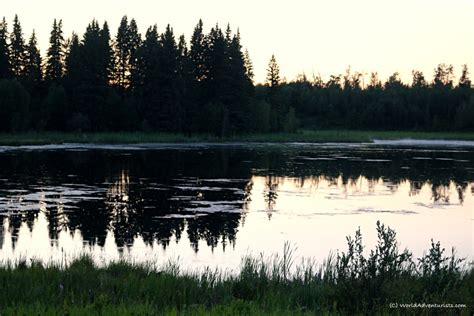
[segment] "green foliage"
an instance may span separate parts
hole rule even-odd
[[[29,117],[30,95],[18,81],[14,80],[0,80],[0,130],[4,132],[9,131],[23,131],[27,129],[29,122]]]
[[[266,133],[270,131],[270,125],[271,107],[268,103],[264,101],[260,101],[252,104],[251,112],[250,116],[253,124],[252,131]]]
[[[5,17],[4,16],[2,20],[0,23],[0,79],[5,79],[10,77],[11,75],[10,57],[10,53],[9,46],[7,42],[8,36],[7,23],[5,19]]]
[[[54,20],[45,62],[43,66],[35,34],[30,37],[29,43],[25,45],[19,19],[15,15],[12,31],[9,35],[5,18],[0,24],[0,79],[16,78],[31,95],[31,105],[26,113],[28,124],[21,129],[70,130],[88,132],[111,131],[140,131],[174,133],[209,133],[227,138],[254,132],[293,133],[300,127],[307,129],[397,130],[426,131],[474,131],[472,101],[473,89],[467,66],[463,66],[459,82],[454,84],[453,65],[439,64],[430,83],[422,72],[414,70],[411,86],[402,82],[398,73],[394,73],[383,83],[375,72],[371,74],[369,85],[365,84],[364,75],[348,68],[345,74],[331,75],[327,83],[318,75],[311,81],[302,73],[295,81],[287,82],[280,77],[280,68],[273,54],[270,60],[265,84],[253,86],[254,71],[248,50],[243,50],[239,31],[233,32],[229,24],[224,31],[216,24],[208,33],[204,33],[202,20],[197,23],[188,45],[183,35],[177,37],[169,24],[160,34],[156,25],[148,28],[144,40],[139,32],[136,21],[124,15],[113,40],[107,22],[100,26],[96,20],[91,21],[80,39],[75,33],[68,39],[64,39],[61,20]],[[48,113],[57,113],[57,102],[52,102],[51,90],[53,86],[64,88],[66,111],[60,115],[62,124],[48,123]]]
[[[140,315],[160,314],[181,315],[299,315],[332,314],[353,315],[397,313],[402,311],[389,309],[390,302],[464,303],[467,307],[451,310],[440,309],[440,313],[451,312],[468,315],[472,312],[474,271],[472,267],[462,268],[460,259],[453,254],[449,257],[443,257],[444,250],[439,243],[432,242],[431,249],[415,263],[407,251],[398,252],[395,231],[377,222],[378,243],[366,258],[364,254],[361,233],[358,229],[354,237],[348,237],[348,250],[335,258],[331,255],[321,266],[308,259],[296,265],[294,259],[295,247],[285,242],[282,255],[251,257],[243,257],[240,271],[230,274],[217,270],[205,269],[201,272],[182,272],[177,265],[172,263],[158,267],[153,263],[139,264],[122,261],[97,266],[90,257],[80,257],[66,266],[46,265],[39,262],[20,262],[3,264],[0,268],[0,308],[6,314],[30,314],[125,315],[132,313]]]
[[[26,54],[25,44],[23,36],[22,29],[19,19],[17,15],[15,15],[13,26],[13,30],[10,36],[10,60],[9,58],[12,73],[18,78],[20,78],[24,75],[25,67],[25,52]]]
[[[39,128],[48,130],[57,131],[62,131],[66,130],[66,123],[68,116],[67,100],[66,95],[65,89],[61,86],[52,85],[49,89],[48,93],[42,104],[41,111],[40,122],[37,122]]]
[[[268,86],[273,88],[278,86],[280,83],[281,78],[280,77],[280,71],[279,66],[274,55],[272,55],[267,68],[267,73],[266,82]]]
[[[25,63],[25,77],[26,75],[25,81],[30,85],[32,89],[39,86],[42,80],[42,59],[40,55],[40,52],[37,46],[38,45],[35,32],[33,32],[26,48]]]
[[[434,78],[433,85],[437,86],[446,87],[452,87],[453,85],[453,72],[454,70],[452,65],[447,65],[443,63],[436,66],[438,67],[434,69]]]
[[[124,92],[131,88],[132,80],[132,74],[136,65],[136,53],[141,43],[141,37],[138,32],[138,28],[135,20],[133,18],[129,24],[127,16],[124,16],[121,21],[120,25],[117,32],[115,43],[115,52],[114,83]]]
[[[202,109],[200,113],[200,123],[203,132],[212,134],[218,136],[222,136],[221,134],[226,130],[228,122],[228,113],[224,107],[223,103],[207,103]]]
[[[285,117],[284,125],[283,129],[285,133],[286,132],[293,133],[297,131],[298,125],[298,120],[297,120],[294,107],[290,107],[288,112]]]
[[[466,63],[462,68],[462,74],[459,80],[459,82],[458,86],[464,88],[470,88],[472,83],[470,78],[469,77],[469,73],[468,68]]]
[[[474,130],[474,95],[471,95],[471,96],[468,102],[463,102],[456,112],[456,116],[455,120],[456,128],[459,130]]]
[[[52,83],[58,83],[62,79],[64,72],[64,40],[62,28],[62,20],[56,21],[58,20],[54,19],[53,25],[50,37],[50,46],[47,52],[47,58],[46,63],[45,76],[46,80]]]

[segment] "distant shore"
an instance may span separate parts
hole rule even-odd
[[[10,134],[0,133],[0,146],[40,145],[72,143],[91,144],[126,144],[149,143],[188,143],[209,142],[213,143],[232,142],[263,142],[273,143],[296,142],[318,143],[329,142],[343,142],[347,143],[370,142],[377,140],[401,140],[405,139],[428,140],[445,140],[474,141],[474,132],[428,132],[406,131],[371,131],[349,130],[302,130],[294,133],[245,134],[226,137],[221,137],[205,134],[186,135],[182,134],[148,132],[115,132],[81,133],[41,132],[26,132]]]

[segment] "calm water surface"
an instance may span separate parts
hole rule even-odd
[[[244,144],[220,145],[180,145],[85,146],[81,145],[12,147],[0,147],[0,260],[16,260],[20,258],[32,258],[59,262],[86,252],[92,254],[99,263],[123,257],[137,261],[165,262],[170,259],[179,261],[184,267],[193,268],[207,266],[236,269],[245,254],[270,254],[282,251],[285,240],[295,246],[297,257],[311,257],[320,262],[332,251],[345,250],[346,237],[360,227],[368,250],[374,245],[376,236],[375,223],[379,220],[395,229],[402,249],[407,247],[419,258],[429,247],[431,238],[438,239],[447,250],[455,246],[458,254],[473,259],[474,230],[474,147],[420,147],[359,144],[297,144],[275,145]]]

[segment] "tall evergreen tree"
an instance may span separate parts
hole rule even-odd
[[[188,62],[189,54],[184,34],[179,37],[177,48],[178,52],[178,73],[182,76],[186,76],[185,73],[189,71],[189,67]]]
[[[253,64],[251,60],[250,55],[248,51],[248,49],[246,49],[244,55],[244,63],[246,75],[247,79],[252,83],[253,83],[254,77],[254,71]]]
[[[271,106],[271,110],[270,125],[272,131],[278,131],[283,130],[286,112],[286,104],[282,103],[280,99],[277,95],[277,92],[281,89],[279,89],[281,81],[280,76],[280,69],[278,64],[274,55],[272,55],[267,68],[266,84],[269,88],[266,100]]]
[[[114,83],[121,88],[123,92],[131,87],[131,75],[136,64],[136,52],[140,45],[141,41],[141,37],[138,31],[137,24],[133,18],[128,24],[128,19],[125,15],[122,19],[116,35],[115,46],[116,62]]]
[[[225,91],[230,97],[228,101],[229,107],[229,132],[236,133],[242,130],[249,128],[249,109],[250,102],[253,92],[253,85],[248,73],[247,70],[245,57],[242,51],[240,33],[238,30],[237,32],[228,43],[228,65],[229,81]]]
[[[126,88],[126,80],[128,68],[128,49],[129,45],[128,36],[128,20],[127,16],[123,16],[120,23],[117,33],[115,42],[116,52],[116,57],[115,82],[119,87]]]
[[[178,76],[180,55],[173,31],[173,30],[169,24],[160,39],[162,51],[160,65],[160,70],[159,76],[161,116],[160,121],[160,129],[168,131],[180,131],[182,127],[182,107],[179,92],[179,78]]]
[[[9,46],[7,42],[8,36],[7,23],[5,19],[5,17],[3,17],[3,19],[0,23],[0,79],[10,78],[11,74],[11,67],[9,59],[10,59],[10,51]]]
[[[197,82],[202,82],[207,78],[208,74],[208,70],[206,66],[206,56],[207,45],[205,36],[203,32],[203,23],[200,19],[193,32],[190,43],[190,54],[189,56],[193,74],[193,79]]]
[[[75,33],[73,33],[69,41],[67,49],[67,53],[65,59],[65,72],[66,82],[68,83],[77,76],[77,72],[79,71],[80,65],[79,63],[80,59],[80,43],[78,35]]]
[[[186,41],[184,35],[180,35],[178,43],[178,78],[177,87],[179,98],[180,96],[181,114],[182,118],[181,119],[182,126],[181,130],[184,132],[191,133],[193,126],[192,127],[193,114],[192,116],[193,108],[193,101],[191,98],[192,76],[191,65],[189,56],[189,52]]]
[[[15,15],[13,26],[13,30],[10,36],[10,43],[11,47],[10,52],[10,60],[11,68],[13,75],[19,78],[23,76],[25,71],[25,53],[26,55],[25,45],[21,25],[19,19],[17,15]]]
[[[88,81],[88,84],[92,89],[94,85],[97,89],[108,85],[110,77],[111,55],[110,36],[107,24],[104,24],[104,29],[101,29],[97,21],[93,20],[88,26],[84,35],[81,45],[80,44],[81,52],[80,56],[83,61],[83,73],[85,81]]]
[[[205,56],[205,67],[207,70],[207,75],[204,81],[205,102],[222,103],[226,97],[224,92],[227,92],[221,89],[227,85],[229,73],[227,72],[228,60],[229,62],[228,49],[229,43],[219,26],[217,25],[212,28],[207,36],[207,41],[208,45]]]
[[[227,133],[229,129],[229,114],[228,103],[230,97],[228,92],[230,76],[228,71],[229,59],[228,43],[224,34],[218,25],[215,25],[206,37],[206,48],[204,56],[205,61],[204,68],[207,72],[206,76],[202,82],[201,87],[201,101],[204,106],[201,116],[200,124],[205,129],[201,131],[216,133],[216,135],[222,135]],[[205,122],[209,122],[207,125]]]
[[[86,129],[91,128],[95,130],[108,129],[108,119],[105,114],[108,111],[106,103],[110,92],[109,85],[111,76],[112,60],[112,53],[109,30],[106,22],[102,29],[95,19],[88,26],[81,42],[74,36],[69,49],[69,55],[66,60],[67,68],[67,75],[66,80],[67,88],[67,92],[70,97],[72,108],[81,124],[74,121],[74,126],[79,129],[77,125],[82,125],[81,129]]]
[[[136,100],[141,123],[141,128],[145,130],[152,129],[158,129],[159,115],[160,108],[159,103],[159,79],[157,75],[161,72],[160,66],[161,52],[161,45],[158,32],[156,25],[148,28],[143,42],[136,52],[136,66],[132,70],[131,79],[133,96]]]
[[[137,23],[135,19],[131,19],[129,24],[128,33],[129,40],[130,46],[129,50],[130,58],[130,63],[129,61],[131,71],[135,66],[136,68],[136,52],[137,50],[140,46],[142,42],[141,34],[139,33]]]
[[[200,19],[194,29],[190,40],[189,57],[189,64],[190,80],[188,83],[188,93],[189,105],[187,109],[187,124],[190,131],[198,131],[201,124],[199,122],[203,112],[202,108],[205,102],[204,83],[208,77],[209,71],[206,60],[206,55],[208,51],[208,43],[205,35],[203,32],[203,21]]]
[[[112,79],[112,74],[115,67],[114,60],[114,52],[112,47],[110,31],[109,27],[107,22],[104,22],[101,30],[100,31],[100,44],[98,48],[100,51],[99,55],[101,62],[101,69],[104,73],[102,75],[107,85]]]
[[[267,83],[269,87],[273,88],[279,86],[280,82],[280,69],[278,64],[274,55],[273,54],[268,64],[266,82]]]
[[[25,61],[26,65],[25,66],[25,70],[26,80],[30,83],[36,86],[41,82],[42,78],[42,61],[39,49],[38,50],[38,45],[35,32],[33,31],[28,43],[26,51]]]
[[[56,21],[58,20],[54,19],[53,25],[50,37],[50,46],[47,52],[47,56],[45,77],[47,81],[57,83],[62,79],[64,72],[64,40],[62,28],[62,20]]]
[[[77,34],[73,33],[69,41],[69,44],[67,48],[67,53],[65,59],[65,71],[64,82],[65,88],[71,100],[71,104],[69,116],[70,121],[74,121],[72,125],[68,122],[70,130],[80,130],[87,129],[90,124],[80,101],[81,95],[84,89],[83,89],[85,78],[83,60],[85,59],[82,55],[82,45]]]
[[[31,105],[30,109],[31,113],[31,118],[32,127],[36,129],[42,129],[44,126],[44,121],[42,115],[42,108],[41,103],[43,97],[42,84],[42,60],[38,46],[35,32],[34,30],[26,46],[25,67],[25,76],[23,82],[22,82],[26,89],[31,94]]]

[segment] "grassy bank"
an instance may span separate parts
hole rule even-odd
[[[232,137],[221,138],[216,136],[203,134],[191,136],[181,134],[161,133],[125,132],[99,133],[56,133],[52,132],[32,133],[0,134],[0,145],[36,145],[70,143],[102,143],[113,144],[126,143],[130,144],[135,143],[182,143],[205,142],[369,142],[374,139],[401,139],[405,138],[418,139],[468,140],[474,140],[474,132],[458,133],[424,132],[400,131],[361,131],[339,130],[303,130],[296,133],[280,133],[258,134],[240,135]]]
[[[181,272],[177,265],[171,264],[157,269],[153,264],[141,265],[124,262],[117,262],[98,268],[89,257],[79,258],[64,269],[35,262],[22,262],[0,266],[0,315],[203,315],[305,315],[324,314],[345,315],[386,314],[390,313],[419,315],[433,313],[471,315],[474,305],[474,269],[453,255],[447,257],[438,243],[434,243],[424,257],[415,260],[408,251],[398,251],[395,231],[377,222],[378,244],[368,256],[364,256],[361,235],[358,230],[354,237],[348,237],[348,251],[329,258],[322,266],[309,261],[294,264],[293,249],[287,245],[282,255],[263,258],[245,257],[239,273],[231,274],[208,270],[198,273]],[[392,308],[390,303],[462,304],[454,308]]]

